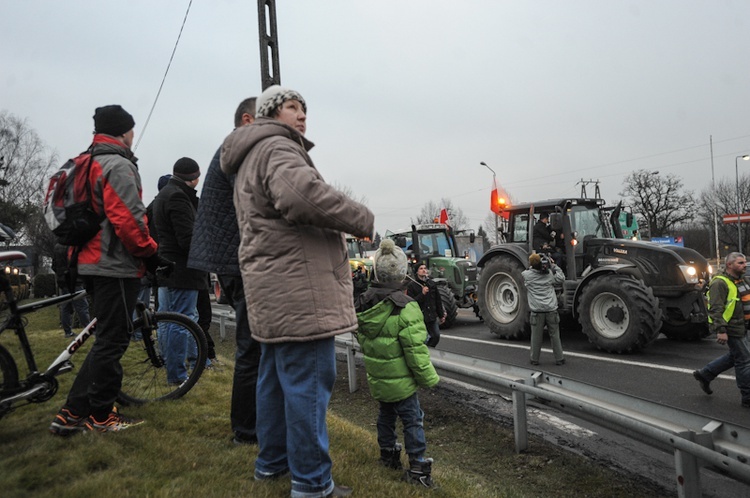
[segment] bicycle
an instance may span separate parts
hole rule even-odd
[[[149,402],[179,398],[188,393],[201,376],[207,362],[207,342],[202,329],[184,314],[166,312],[154,312],[141,303],[136,306],[137,319],[132,324],[131,343],[121,360],[123,379],[117,401],[122,405],[141,405]],[[39,371],[25,328],[27,321],[24,315],[51,306],[86,297],[86,291],[82,290],[22,305],[17,302],[9,280],[4,272],[0,272],[0,294],[5,295],[9,313],[0,326],[0,335],[8,329],[15,330],[29,372],[26,378],[20,380],[17,364],[9,350],[0,343],[0,419],[18,407],[28,404],[45,402],[53,397],[58,389],[57,375],[74,370],[71,358],[95,332],[97,319],[93,319],[66,347],[44,372]],[[161,351],[158,331],[169,325],[188,332],[190,357],[185,363],[189,373],[185,380],[177,384],[168,383],[164,356]],[[25,254],[19,251],[0,252],[0,264],[7,264],[12,261],[26,258]]]

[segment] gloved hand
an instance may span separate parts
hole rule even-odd
[[[145,259],[144,262],[147,272],[153,275],[166,278],[170,276],[174,268],[175,263],[164,258],[155,253],[155,254]]]
[[[550,234],[550,236],[554,237],[556,236],[556,232],[555,231],[551,231]]]

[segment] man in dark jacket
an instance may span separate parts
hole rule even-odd
[[[154,201],[154,221],[159,240],[159,256],[175,262],[175,268],[169,278],[159,278],[159,311],[179,312],[198,322],[197,302],[199,290],[207,288],[207,272],[188,268],[187,264],[198,201],[195,189],[199,181],[200,171],[198,164],[192,159],[183,157],[174,164],[172,176],[165,187],[159,192]],[[162,350],[166,355],[167,381],[171,383],[180,383],[187,378],[186,358],[192,347],[187,331],[178,327],[167,326],[162,342]]]
[[[235,311],[235,330],[236,350],[230,414],[233,436],[232,441],[236,444],[256,444],[256,389],[260,356],[260,345],[251,336],[243,287],[238,260],[240,237],[233,197],[235,175],[228,176],[220,170],[220,148],[215,154],[206,173],[195,223],[194,235],[189,254],[188,267],[216,273],[223,290],[230,300]],[[254,123],[256,97],[242,100],[235,113],[234,124],[236,128]]]
[[[446,318],[446,313],[443,306],[441,297],[436,284],[429,276],[429,271],[426,264],[422,263],[417,267],[416,274],[416,279],[410,280],[407,289],[407,294],[418,302],[422,311],[428,334],[426,345],[430,347],[435,347],[438,343],[440,339],[440,324],[444,323]]]
[[[748,340],[743,300],[747,293],[747,284],[743,279],[747,264],[746,257],[737,251],[726,256],[725,271],[712,279],[709,285],[709,324],[712,331],[716,333],[717,342],[722,345],[727,345],[729,349],[727,353],[705,365],[702,369],[692,372],[705,394],[713,394],[709,384],[722,372],[734,367],[737,386],[741,393],[741,407],[750,408],[750,344]]]
[[[541,213],[539,219],[535,224],[533,228],[533,249],[537,252],[541,252],[553,242],[554,238],[554,232],[552,232],[548,225],[549,219],[549,215],[546,213]]]

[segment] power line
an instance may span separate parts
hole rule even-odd
[[[181,26],[180,30],[171,55],[165,72],[149,114],[133,150],[137,150],[139,144],[144,135],[158,100],[166,79],[168,73],[179,43],[192,3],[192,0],[190,0]]]

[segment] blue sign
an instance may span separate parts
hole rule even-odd
[[[655,243],[665,245],[674,245],[684,247],[684,241],[682,235],[677,237],[652,237],[650,240]]]

